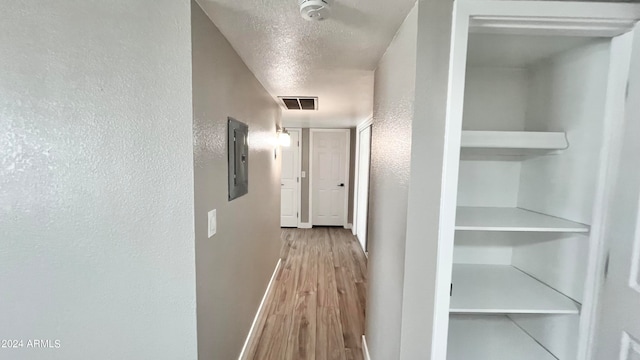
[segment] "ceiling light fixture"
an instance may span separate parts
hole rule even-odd
[[[305,20],[312,21],[320,21],[324,20],[328,18],[330,14],[330,3],[326,0],[299,0],[300,11],[301,15]]]

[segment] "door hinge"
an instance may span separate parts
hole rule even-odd
[[[607,254],[604,266],[604,279],[606,280],[608,276],[609,271],[610,259],[610,250]]]
[[[299,213],[297,211],[296,215],[297,219],[299,217]]]
[[[300,143],[298,140],[297,145],[299,147],[300,147]]]
[[[452,296],[453,290],[453,283],[451,283],[450,286],[450,298]]]
[[[297,177],[297,183],[299,183],[299,177]]]

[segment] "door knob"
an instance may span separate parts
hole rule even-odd
[[[343,183],[338,184],[339,187],[343,187],[346,185]]]

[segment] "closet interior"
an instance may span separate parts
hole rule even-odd
[[[448,360],[575,360],[581,333],[582,305],[588,295],[585,290],[592,243],[591,227],[603,156],[605,107],[608,77],[611,39],[567,36],[470,33],[468,43],[461,153],[460,159],[449,333]]]

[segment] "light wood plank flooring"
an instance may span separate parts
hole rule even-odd
[[[254,338],[250,340],[246,359],[262,360],[337,359],[341,360],[362,359],[361,337],[364,332],[366,289],[366,259],[358,242],[349,230],[338,228],[316,228],[312,229],[282,229],[283,244],[281,257],[283,261],[265,305],[264,312],[257,322]]]

